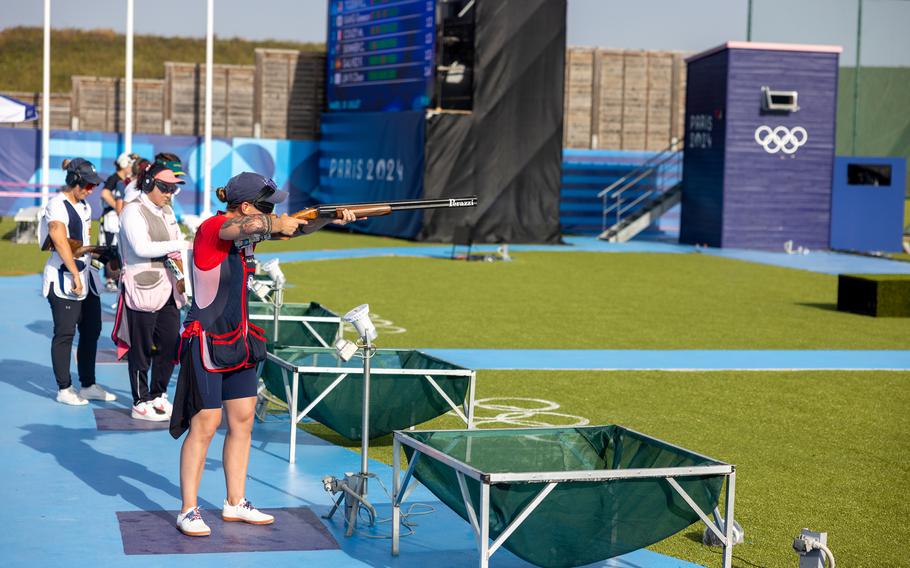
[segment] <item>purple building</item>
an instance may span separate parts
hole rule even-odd
[[[830,244],[832,176],[835,147],[836,106],[840,47],[742,42],[730,42],[687,59],[686,125],[680,242],[710,246],[780,250],[788,240],[795,246],[828,249]]]

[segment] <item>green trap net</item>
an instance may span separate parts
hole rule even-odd
[[[472,371],[413,350],[379,349],[371,359],[370,438],[375,438],[422,423],[452,411],[470,426],[471,412],[470,394],[474,375]],[[263,367],[262,377],[268,390],[286,403],[292,399],[295,381],[297,385],[297,413],[292,424],[308,416],[350,440],[360,440],[363,391],[362,359],[356,357],[346,362],[342,361],[333,349],[298,347],[286,347],[273,350]]]
[[[282,305],[279,314],[279,322],[278,345],[325,347],[331,346],[340,332],[341,321],[339,316],[316,302],[310,303],[287,303]],[[265,330],[265,335],[270,348],[274,343],[274,306],[270,303],[249,301],[249,316],[253,323]]]
[[[732,474],[733,467],[616,425],[569,428],[396,432],[396,443],[402,443],[410,464],[416,451],[421,453],[412,469],[412,475],[448,506],[475,526],[485,507],[489,516],[489,538],[494,541],[490,555],[495,551],[497,537],[513,529],[500,544],[524,560],[545,567],[586,565],[646,547],[681,531],[701,518],[672,484],[676,482],[703,512],[716,508],[726,475]],[[508,529],[543,492],[544,496],[527,517]],[[489,486],[488,504],[481,503],[481,484]]]

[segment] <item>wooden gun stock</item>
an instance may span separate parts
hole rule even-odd
[[[78,258],[87,254],[96,254],[101,258],[105,259],[105,262],[110,264],[112,270],[120,270],[120,260],[118,251],[116,246],[100,245],[84,245],[82,241],[78,239],[68,238],[67,242],[74,258]],[[47,251],[56,249],[49,235],[41,246],[42,250]]]

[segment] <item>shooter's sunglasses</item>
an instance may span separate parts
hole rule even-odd
[[[175,193],[179,190],[179,186],[177,184],[165,182],[160,180],[155,180],[155,185],[162,193],[167,194],[171,194]]]
[[[264,214],[269,215],[274,211],[275,204],[266,200],[273,195],[276,191],[274,187],[267,185],[262,188],[257,196],[251,202],[255,208]]]

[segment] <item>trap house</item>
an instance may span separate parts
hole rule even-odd
[[[834,163],[836,103],[840,47],[746,42],[730,42],[687,59],[686,124],[680,242],[707,246],[781,250],[789,240],[793,247],[830,248],[832,172]]]

